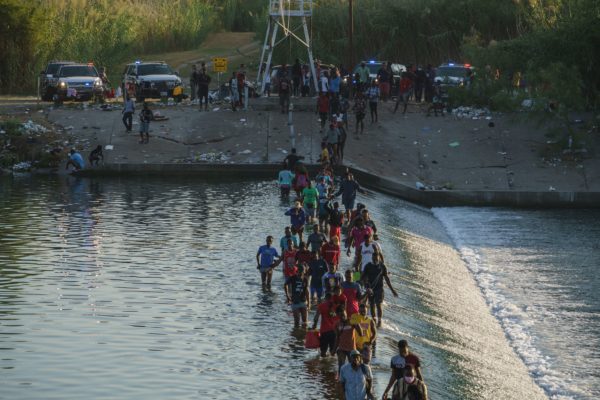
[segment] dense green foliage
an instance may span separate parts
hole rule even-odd
[[[28,0],[0,0],[0,91],[5,93],[33,91],[35,87],[35,77],[48,61],[62,59],[80,61],[92,60],[100,65],[107,65],[110,71],[125,60],[145,54],[194,48],[198,46],[209,32],[222,29],[254,30],[254,22],[263,2],[256,0]]]

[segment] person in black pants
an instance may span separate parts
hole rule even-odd
[[[199,99],[200,111],[202,110],[203,100],[205,101],[205,108],[204,106],[205,111],[208,111],[208,99],[209,85],[211,80],[210,76],[206,73],[206,68],[203,68],[201,72],[198,76],[198,95]]]
[[[129,97],[128,96],[125,102],[123,112],[123,116],[122,120],[126,128],[126,132],[131,132],[132,128],[132,117],[135,112],[135,104],[133,100]]]

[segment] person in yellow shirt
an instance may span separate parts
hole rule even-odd
[[[325,142],[322,142],[321,144],[322,152],[321,150],[319,161],[324,165],[330,162],[330,156],[329,151]]]
[[[349,322],[353,325],[360,325],[362,332],[362,336],[356,336],[356,348],[360,351],[365,364],[369,364],[372,356],[372,350],[377,334],[376,325],[372,318],[367,316],[367,305],[363,303],[359,305],[359,313],[353,314]]]

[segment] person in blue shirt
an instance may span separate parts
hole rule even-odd
[[[284,236],[280,239],[280,246],[282,255],[284,251],[288,250],[288,245],[287,243],[288,239],[291,239],[294,247],[296,248],[300,245],[299,244],[298,236],[293,232],[292,231],[289,226],[285,227],[285,232]]]
[[[288,169],[286,163],[284,163],[284,169],[279,172],[278,177],[278,181],[282,197],[286,197],[289,196],[293,178],[294,178],[294,173]]]
[[[69,168],[69,166],[73,166],[74,170],[74,171],[78,171],[84,168],[85,164],[83,158],[80,153],[77,152],[73,149],[71,149],[70,152],[69,160],[67,162],[65,170]]]
[[[307,216],[300,202],[296,201],[294,207],[285,212],[285,215],[290,216],[290,220],[292,228],[294,228],[298,234],[300,242],[304,241],[303,240],[303,234],[304,226],[307,220]]]
[[[257,264],[257,268],[260,271],[263,290],[270,290],[273,269],[282,261],[276,249],[272,247],[273,239],[272,235],[266,238],[266,244],[259,247],[256,257]]]

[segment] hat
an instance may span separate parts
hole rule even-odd
[[[352,350],[350,353],[350,357],[352,357],[357,356],[362,357],[361,353],[357,350]]]

